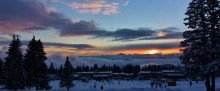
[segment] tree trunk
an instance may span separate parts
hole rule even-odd
[[[213,76],[215,75],[211,76],[211,84],[212,82],[211,87],[211,91],[215,91],[215,76]]]
[[[38,86],[36,86],[36,90],[39,90]]]
[[[206,91],[211,91],[210,82],[210,77],[208,76],[206,76],[206,80],[205,83],[206,87]]]

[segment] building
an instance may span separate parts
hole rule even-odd
[[[113,77],[112,76],[112,71],[101,72],[95,71],[97,72],[78,72],[74,73],[74,76],[82,78],[95,79],[105,79]]]
[[[157,78],[162,78],[163,77],[163,73],[160,71],[140,71],[139,74],[139,79],[144,79]]]
[[[171,79],[176,79],[174,80],[178,79],[182,79],[186,77],[185,76],[184,73],[181,72],[177,70],[163,70],[161,71],[163,74],[164,78]]]

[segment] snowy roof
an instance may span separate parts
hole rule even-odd
[[[127,73],[124,75],[133,75],[133,73]]]
[[[77,74],[72,75],[75,77],[79,77],[79,75]]]
[[[184,76],[184,74],[165,74],[168,76]]]
[[[103,72],[97,72],[100,73],[112,73],[112,71],[105,71]]]
[[[88,74],[94,74],[96,72],[78,72],[76,73]]]
[[[113,73],[111,74],[118,75],[122,73],[120,73]]]
[[[151,73],[151,71],[140,71],[139,74],[144,73]]]
[[[162,70],[162,72],[170,73],[173,72],[179,72],[176,70]]]
[[[160,71],[153,71],[150,73],[163,73]]]
[[[93,75],[93,77],[108,77],[112,75],[110,75]]]

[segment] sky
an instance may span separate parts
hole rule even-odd
[[[0,0],[0,47],[1,53],[5,51],[12,39],[13,34],[19,35],[24,49],[34,35],[37,39],[42,39],[47,55],[52,55],[58,53],[65,56],[70,55],[82,56],[95,55],[113,55],[121,53],[130,54],[153,54],[157,53],[166,54],[180,53],[179,42],[182,41],[182,34],[187,28],[184,24],[185,13],[190,0]]]

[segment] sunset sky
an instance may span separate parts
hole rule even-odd
[[[182,32],[188,29],[183,25],[185,16],[184,14],[190,1],[191,0],[0,0],[0,50],[3,52],[7,47],[11,40],[12,34],[16,34],[19,35],[25,48],[26,44],[32,39],[33,35],[37,37],[35,38],[43,41],[45,49],[48,55],[55,53],[59,53],[63,55],[89,55],[116,54],[120,53],[131,54],[149,54],[160,53],[164,54],[179,53],[179,43],[182,39]]]

